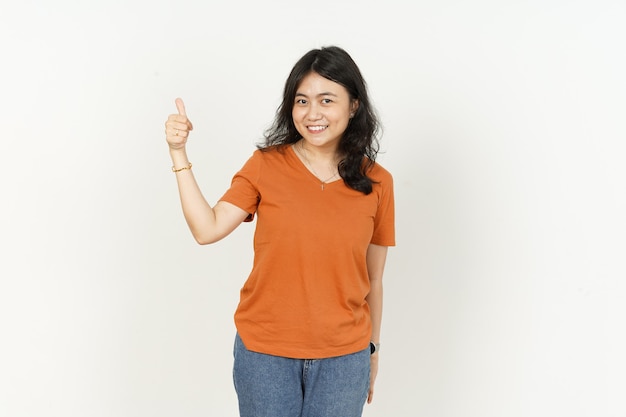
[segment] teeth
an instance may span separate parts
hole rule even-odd
[[[309,130],[318,131],[324,130],[327,127],[325,126],[311,126],[310,125]]]

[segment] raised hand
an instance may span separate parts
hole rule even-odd
[[[178,98],[175,101],[178,113],[169,115],[165,125],[166,140],[171,150],[184,149],[191,130],[193,130],[193,126],[191,122],[187,117],[185,107],[182,99]]]

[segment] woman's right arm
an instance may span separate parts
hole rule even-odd
[[[179,194],[184,216],[193,236],[199,244],[208,244],[216,242],[231,233],[249,215],[246,211],[230,203],[221,201],[212,208],[205,200],[193,174],[186,151],[186,143],[193,126],[187,117],[183,101],[176,98],[178,113],[170,115],[165,125],[166,129],[166,139],[170,149],[170,153],[177,180]]]

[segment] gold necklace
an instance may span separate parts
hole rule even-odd
[[[302,139],[299,143],[300,147],[300,151],[298,153],[302,155],[303,158],[305,163],[310,169],[317,179],[320,180],[321,184],[321,189],[324,190],[325,188],[326,183],[330,180],[334,178],[338,175],[338,171],[335,171],[331,176],[324,180],[321,179],[320,175],[318,175],[308,158],[307,154],[306,149],[303,144],[303,140]]]

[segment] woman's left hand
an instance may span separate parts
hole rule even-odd
[[[379,353],[377,352],[370,356],[370,383],[367,401],[368,404],[372,402],[373,398],[374,390],[374,386],[378,370]]]

